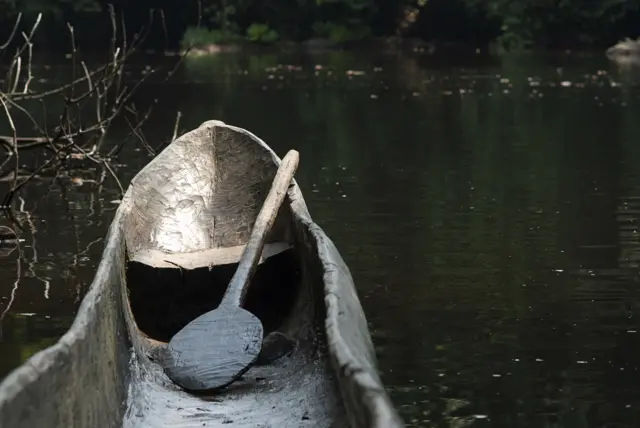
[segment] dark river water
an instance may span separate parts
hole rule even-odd
[[[139,92],[140,99],[159,99],[145,131],[149,146],[161,148],[171,136],[177,111],[181,111],[181,133],[215,117],[258,134],[282,156],[292,147],[300,151],[301,161],[297,176],[313,217],[336,242],[352,272],[370,324],[384,382],[409,427],[640,427],[640,153],[640,72],[617,69],[601,56],[450,57],[445,58],[329,53],[315,56],[227,55],[187,61],[169,84],[150,83]],[[4,376],[31,354],[54,342],[66,331],[99,263],[105,234],[117,207],[118,188],[99,167],[30,183],[18,197],[15,216],[22,225],[22,248],[0,258],[0,375]],[[133,140],[123,151],[115,172],[124,184],[152,157]],[[129,129],[115,131],[109,143],[116,144]],[[132,78],[143,71],[143,64],[132,71]]]

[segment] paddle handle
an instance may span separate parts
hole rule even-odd
[[[241,306],[244,301],[248,287],[264,247],[267,235],[274,223],[281,205],[287,193],[291,181],[297,168],[299,160],[299,153],[295,150],[290,150],[282,160],[274,179],[271,188],[259,213],[254,224],[250,237],[243,252],[237,269],[222,299],[220,306],[225,305]]]

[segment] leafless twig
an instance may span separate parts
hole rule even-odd
[[[10,206],[14,195],[38,174],[53,172],[66,164],[69,159],[85,160],[103,165],[123,194],[124,190],[111,163],[112,157],[118,153],[123,144],[103,150],[107,135],[114,121],[123,114],[134,134],[150,153],[154,153],[144,138],[142,127],[151,113],[151,107],[141,119],[133,103],[133,96],[144,82],[158,71],[153,69],[132,84],[126,83],[123,78],[128,61],[139,48],[150,33],[155,12],[150,10],[148,22],[144,30],[128,39],[123,16],[117,17],[113,6],[109,5],[108,14],[112,32],[108,59],[101,65],[94,67],[79,59],[80,47],[77,43],[74,25],[67,23],[71,47],[69,59],[71,67],[70,81],[50,89],[34,91],[32,83],[35,79],[32,67],[34,52],[32,40],[42,20],[42,14],[38,15],[28,33],[21,33],[23,42],[12,56],[5,79],[5,92],[0,92],[0,102],[11,127],[12,135],[0,135],[0,144],[5,150],[7,157],[0,162],[0,177],[5,175],[5,168],[10,168],[10,160],[14,159],[11,189],[5,196],[1,205]],[[39,148],[49,151],[48,158],[39,166],[19,179],[20,151]],[[47,102],[58,102],[63,101],[63,109],[52,128],[47,123]],[[16,128],[17,122],[12,115],[21,115],[30,122],[34,135],[30,136],[20,133]],[[22,17],[20,13],[9,38],[0,48],[0,56],[14,42]],[[28,101],[40,102],[42,106],[42,119],[35,118],[23,103]],[[161,24],[166,32],[164,14],[160,11]],[[119,34],[123,39],[122,45],[118,46],[117,41]],[[175,67],[167,73],[167,79],[173,75]],[[93,110],[91,117],[84,113],[88,109]],[[134,112],[132,119],[126,117]],[[178,63],[185,59],[180,56]]]
[[[15,188],[17,184],[17,174],[19,167],[19,154],[17,138],[17,131],[11,114],[3,96],[0,93],[0,102],[3,107],[9,124],[12,132],[12,154],[15,160],[15,166],[13,179],[12,188]]]
[[[182,112],[178,111],[176,117],[173,134],[171,140],[172,141],[174,141],[177,137],[181,117],[181,113]]]
[[[4,50],[10,45],[14,38],[20,23],[22,16],[22,12],[19,12],[15,21],[14,26],[7,40],[4,44],[0,45],[0,50]]]
[[[0,226],[0,237],[5,237],[13,240],[10,244],[12,249],[3,256],[7,256],[16,249],[18,250],[18,256],[16,259],[16,277],[11,290],[9,298],[5,307],[0,315],[0,341],[2,337],[2,322],[14,303],[16,294],[20,284],[22,268],[22,259],[23,255],[18,234],[15,230],[7,226]]]

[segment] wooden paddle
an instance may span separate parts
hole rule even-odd
[[[283,159],[273,181],[272,186],[256,219],[251,235],[243,252],[237,269],[217,309],[204,314],[189,323],[172,338],[168,344],[163,360],[164,371],[173,382],[185,389],[195,391],[208,391],[225,387],[237,379],[254,364],[261,350],[263,338],[263,327],[260,320],[251,313],[242,308],[250,282],[262,252],[267,235],[273,224],[298,165],[299,155],[297,151],[291,149]]]

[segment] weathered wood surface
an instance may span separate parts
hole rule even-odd
[[[236,131],[218,121],[210,121],[180,137],[160,153],[133,179],[128,193],[127,204],[130,211],[125,229],[127,248],[130,257],[134,257],[138,252],[151,249],[175,254],[209,250],[213,248],[228,248],[246,244],[254,221],[271,186],[271,181],[277,169],[271,154],[255,143],[250,133]],[[281,236],[291,220],[280,214],[269,236]]]
[[[249,282],[253,275],[266,241],[267,235],[272,228],[298,165],[299,159],[298,153],[292,149],[285,157],[279,167],[266,199],[255,220],[253,228],[237,269],[226,292],[223,297],[221,305],[238,307],[243,305],[248,290]]]
[[[159,268],[178,268],[190,270],[202,267],[212,267],[221,265],[238,263],[246,245],[239,245],[234,247],[224,248],[215,248],[187,253],[166,253],[162,251],[154,249],[141,250],[132,257],[131,260],[151,266]],[[265,259],[278,254],[290,248],[290,244],[283,242],[276,242],[265,245],[258,263],[262,263]]]
[[[110,427],[248,427],[294,428],[310,426],[321,428],[394,428],[404,426],[381,383],[366,320],[349,271],[333,243],[310,217],[301,193],[295,181],[277,218],[268,242],[284,242],[292,247],[265,260],[259,269],[282,264],[282,275],[297,275],[298,289],[291,311],[277,329],[298,342],[292,353],[270,364],[253,368],[221,395],[200,397],[181,390],[167,378],[159,364],[149,358],[161,344],[140,333],[128,301],[129,291],[125,279],[125,244],[128,257],[154,250],[174,256],[245,245],[255,219],[280,161],[264,142],[246,130],[211,120],[173,142],[134,178],[117,212],[97,275],[70,331],[55,345],[37,354],[0,384],[0,426],[23,428]],[[181,276],[184,269],[147,266],[150,290],[164,273]],[[207,264],[195,263],[189,272],[207,272]],[[134,347],[128,365],[122,362],[129,343]],[[193,287],[186,272],[181,287]],[[128,341],[123,332],[122,314],[128,333]],[[295,263],[297,267],[289,270],[287,263]]]
[[[254,426],[256,420],[242,415],[255,414],[267,426],[279,427],[300,426],[303,420],[316,427],[399,427],[403,425],[384,388],[378,374],[375,355],[364,314],[349,271],[334,244],[310,217],[301,192],[294,179],[294,185],[289,189],[287,209],[282,209],[272,232],[273,240],[293,243],[302,263],[303,286],[293,313],[280,331],[305,338],[302,331],[313,331],[321,347],[302,340],[292,356],[279,364],[252,369],[216,408],[238,426]],[[252,217],[256,215],[269,183],[265,176],[272,177],[280,161],[270,148],[255,135],[243,129],[209,120],[169,146],[170,152],[152,168],[163,173],[167,177],[173,161],[198,157],[198,162],[208,165],[225,164],[226,184],[221,188],[214,185],[199,194],[214,195],[221,200],[233,200],[232,195],[243,194],[224,211],[217,202],[207,203],[208,199],[197,194],[189,196],[190,200],[202,200],[197,216],[188,217],[201,224],[211,217],[219,219],[214,223],[225,227],[196,235],[209,239],[208,244],[192,245],[191,234],[184,234],[176,252],[241,245],[247,241]],[[153,222],[138,220],[139,230],[127,235],[137,248],[165,246],[163,238],[148,243],[140,238],[157,229]],[[197,400],[182,400],[181,404],[195,426],[199,423],[209,423],[211,417],[197,410],[202,403]],[[151,422],[168,413],[151,402],[160,402],[172,392],[161,393],[155,388],[155,400],[147,399],[145,417]],[[148,185],[160,194],[164,189],[175,189],[175,180],[152,182],[148,177],[136,193],[143,196]],[[140,359],[142,372],[147,374],[157,372],[157,366],[147,365],[145,359]],[[178,199],[168,195],[165,200],[179,206]],[[162,203],[163,213],[170,213],[171,204]],[[223,221],[235,215],[238,223]],[[144,352],[145,346],[141,341],[140,352]]]
[[[262,253],[268,233],[272,227],[298,165],[299,153],[293,149],[284,158],[277,172],[270,190],[257,217],[237,268],[223,296],[219,307],[198,317],[173,336],[167,346],[163,362],[164,370],[171,380],[183,388],[193,391],[212,391],[229,385],[247,371],[256,361],[260,353],[264,332],[261,321],[250,312],[242,308],[254,273]]]

